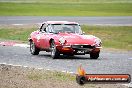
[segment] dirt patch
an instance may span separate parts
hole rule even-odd
[[[53,71],[49,71],[41,69],[42,70],[38,69],[25,67],[18,66],[14,66],[2,64],[0,64],[0,88],[127,88],[127,87],[122,85],[116,84],[86,84],[82,86],[78,85],[75,80],[75,75],[66,73],[59,72]]]

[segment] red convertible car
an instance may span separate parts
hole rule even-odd
[[[59,54],[68,55],[81,55],[90,54],[90,58],[95,59],[97,59],[99,56],[101,45],[101,40],[98,38],[92,35],[86,35],[83,33],[79,24],[75,22],[61,21],[47,21],[42,24],[39,30],[35,31],[30,34],[29,43],[30,41],[30,51],[32,55],[38,55],[40,51],[52,52],[51,53],[51,57],[54,59],[59,57],[61,55]]]

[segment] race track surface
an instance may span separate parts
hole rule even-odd
[[[132,52],[119,52],[102,50],[100,55],[99,59],[96,60],[92,59],[89,58],[89,55],[73,56],[59,56],[61,57],[57,59],[53,59],[50,57],[50,53],[42,52],[38,55],[34,56],[30,54],[29,49],[30,48],[14,46],[0,46],[0,63],[4,63],[8,64],[19,65],[31,67],[40,68],[48,69],[53,70],[62,71],[66,71],[76,73],[77,71],[77,69],[81,64],[86,71],[86,72],[90,74],[90,73],[97,74],[97,73],[104,74],[109,74],[107,73],[116,74],[123,74],[121,73],[127,74],[131,74],[132,76]]]
[[[120,16],[104,17],[84,17],[68,16],[0,16],[0,25],[3,24],[7,24],[5,25],[10,24],[18,25],[21,24],[19,25],[24,24],[37,24],[41,23],[45,21],[59,21],[57,20],[62,21],[73,21],[77,22],[81,24],[90,25],[108,25],[112,26],[110,25],[115,26],[132,26],[132,16]]]

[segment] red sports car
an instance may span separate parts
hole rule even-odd
[[[42,24],[39,30],[35,31],[30,34],[29,43],[30,41],[30,51],[32,55],[38,55],[40,51],[42,51],[51,52],[51,56],[53,59],[58,58],[60,54],[67,55],[81,55],[90,54],[90,58],[95,59],[97,59],[99,56],[101,45],[101,40],[98,38],[92,35],[86,35],[83,33],[79,24],[75,22],[61,21],[47,21]]]

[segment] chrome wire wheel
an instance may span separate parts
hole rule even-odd
[[[34,53],[35,51],[35,45],[32,41],[30,44],[31,47],[30,48],[31,53]]]
[[[30,51],[32,55],[38,55],[40,51],[36,46],[34,42],[32,41],[30,41]]]
[[[51,56],[54,57],[55,55],[56,49],[55,44],[52,43],[51,46]]]
[[[58,58],[60,54],[59,53],[57,49],[56,50],[56,46],[53,40],[51,43],[51,56],[53,59]]]

